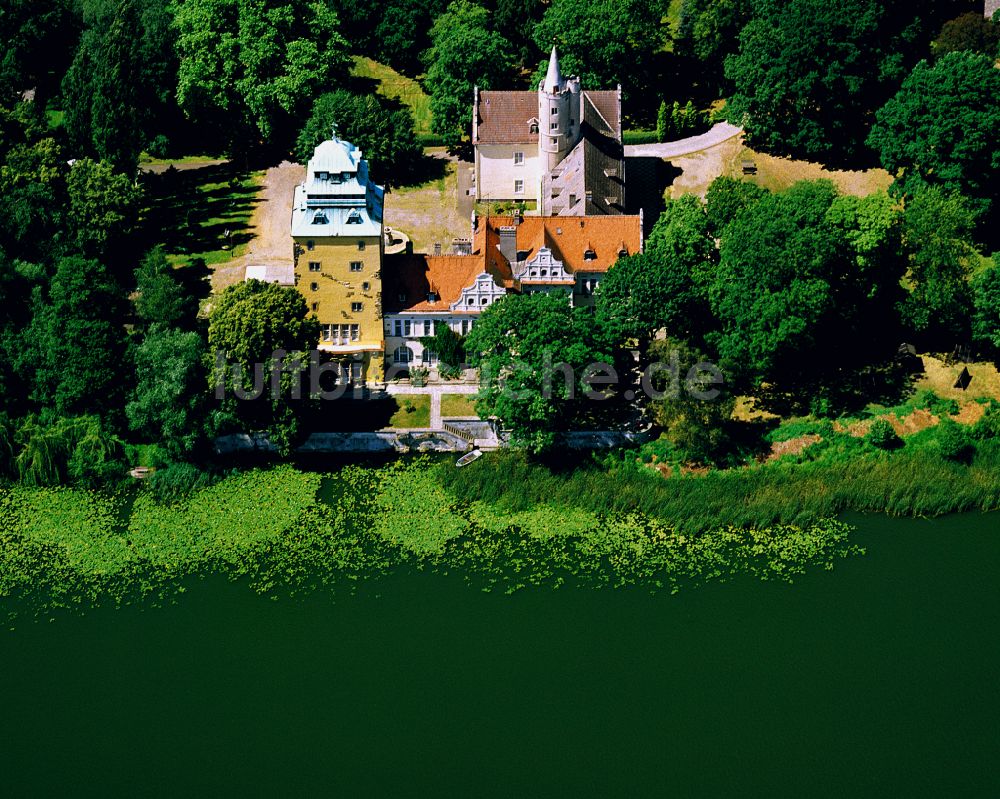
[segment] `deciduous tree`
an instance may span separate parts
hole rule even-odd
[[[556,431],[566,427],[568,414],[576,399],[589,389],[584,383],[586,367],[596,363],[610,363],[606,346],[600,339],[591,315],[583,309],[572,309],[566,294],[538,294],[509,296],[485,309],[465,341],[471,363],[480,367],[482,376],[477,411],[483,418],[498,417],[511,432],[513,442],[534,452],[544,452],[554,444]]]
[[[162,444],[174,458],[190,455],[204,435],[204,419],[207,391],[204,375],[204,343],[199,333],[182,331],[155,324],[146,334],[135,352],[135,383],[125,410],[132,431],[137,435]]]
[[[296,158],[304,165],[312,156],[314,150],[322,141],[329,139],[335,126],[338,136],[352,143],[363,151],[375,180],[397,186],[413,171],[423,153],[415,135],[412,115],[407,108],[397,108],[379,95],[357,95],[343,89],[320,96],[315,102],[311,114],[299,135],[296,147]]]
[[[1000,175],[1000,75],[990,57],[970,52],[954,52],[946,55],[933,64],[921,62],[906,79],[898,93],[877,114],[877,121],[868,141],[879,153],[884,167],[896,177],[895,190],[905,196],[916,192],[926,185],[938,185],[977,201],[976,210],[984,210],[997,194]]]
[[[431,95],[432,123],[434,131],[442,136],[449,147],[455,148],[459,146],[471,125],[471,118],[474,87],[478,85],[482,89],[498,88],[513,70],[513,57],[510,44],[498,33],[490,29],[488,11],[468,0],[453,0],[443,14],[436,19],[430,33],[432,46],[427,55],[428,67],[426,81]]]

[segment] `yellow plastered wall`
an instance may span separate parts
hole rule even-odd
[[[384,374],[384,341],[381,309],[382,291],[381,277],[382,257],[382,237],[333,237],[310,239],[295,237],[296,257],[295,270],[296,286],[304,297],[310,310],[322,325],[360,325],[360,340],[345,346],[332,346],[325,341],[316,342],[320,348],[344,355],[344,361],[352,361],[355,354],[363,354],[364,370],[367,382],[381,382]],[[351,262],[361,263],[361,271],[352,271]],[[319,264],[318,271],[310,270],[310,264]],[[355,310],[352,305],[361,303],[361,310]]]

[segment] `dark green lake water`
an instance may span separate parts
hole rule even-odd
[[[352,598],[271,601],[223,581],[200,582],[173,607],[100,611],[0,632],[0,796],[676,796],[779,797],[998,796],[1000,790],[1000,517],[966,516],[930,522],[857,519],[868,554],[786,585],[741,581],[655,597],[639,590],[525,590],[513,596],[477,592],[458,579],[420,574],[389,577]]]

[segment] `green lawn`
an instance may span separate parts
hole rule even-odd
[[[444,394],[441,399],[441,413],[443,417],[454,417],[477,416],[475,409],[475,395],[451,394]]]
[[[148,249],[158,244],[163,245],[172,263],[185,264],[200,259],[207,265],[222,264],[243,254],[251,238],[250,219],[258,201],[263,172],[241,173],[228,163],[197,169],[145,175],[147,206],[143,215],[144,248]]]
[[[143,166],[150,166],[176,164],[210,164],[223,159],[221,155],[196,154],[170,158],[156,158],[145,152],[140,154],[139,164]]]
[[[430,99],[418,82],[399,73],[369,58],[356,56],[352,74],[356,78],[369,79],[377,84],[374,90],[388,98],[398,100],[411,109],[415,124],[415,130],[418,135],[431,135],[431,118]]]
[[[395,398],[399,408],[390,419],[389,426],[397,428],[427,428],[430,424],[430,404],[431,400],[429,395],[409,395],[399,396]]]

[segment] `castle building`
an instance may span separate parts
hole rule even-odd
[[[473,130],[475,189],[476,199],[482,202],[524,201],[542,216],[587,216],[625,214],[625,166],[622,139],[621,88],[610,91],[593,91],[582,89],[579,77],[562,77],[557,52],[553,46],[545,79],[540,83],[537,91],[479,91],[477,86],[474,95]]]
[[[418,339],[433,335],[436,325],[444,324],[460,335],[469,333],[481,312],[508,294],[558,291],[567,294],[574,305],[590,305],[595,287],[619,258],[643,251],[642,216],[606,215],[593,217],[490,217],[473,219],[473,253],[466,255],[402,255],[385,258],[384,328],[387,368],[406,368],[413,364],[434,368],[438,357],[423,346]]]
[[[333,138],[320,144],[308,164],[305,182],[295,189],[291,224],[294,252],[294,283],[305,298],[311,312],[321,323],[321,336],[317,346],[342,363],[344,377],[356,386],[382,381],[384,344],[382,318],[383,201],[384,189],[370,181],[367,162],[353,145],[338,138],[335,132]]]

